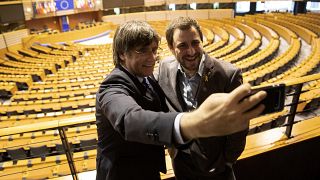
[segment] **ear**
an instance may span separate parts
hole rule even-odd
[[[120,58],[123,62],[125,58],[125,57],[123,53],[122,53],[120,54],[119,55]]]
[[[126,61],[126,57],[124,53],[121,53],[117,56],[120,58],[119,61],[120,64],[125,65]]]

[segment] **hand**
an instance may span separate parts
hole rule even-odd
[[[249,84],[243,84],[234,90],[230,93],[218,93],[210,95],[201,105],[198,109],[192,112],[184,114],[180,122],[180,126],[182,135],[186,140],[203,137],[220,136],[231,134],[240,131],[245,130],[249,125],[249,120],[253,118],[258,116],[263,111],[264,107],[262,104],[254,108],[253,107],[266,97],[266,91],[260,91],[253,95],[249,96],[251,87]]]

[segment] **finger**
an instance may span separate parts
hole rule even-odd
[[[248,97],[241,101],[239,105],[243,113],[244,112],[245,112],[251,109],[259,103],[266,97],[267,93],[264,91],[260,91]]]
[[[250,84],[246,83],[247,84],[244,84],[240,86],[235,89],[230,93],[231,103],[234,104],[234,103],[238,104],[240,100],[241,101],[244,98],[249,95],[251,91],[251,87]]]
[[[249,128],[249,125],[250,119],[243,116],[243,117],[238,119],[238,123],[236,125],[237,132],[242,131]]]
[[[255,118],[261,114],[265,108],[266,107],[262,104],[260,104],[260,105],[253,109],[244,113],[243,116],[244,118],[249,120]]]

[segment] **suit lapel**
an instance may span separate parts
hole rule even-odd
[[[163,81],[164,85],[162,86],[166,95],[171,102],[170,104],[172,104],[176,110],[177,109],[180,113],[182,110],[182,108],[177,97],[177,88],[176,90],[177,82],[177,72],[178,62],[176,61],[172,63],[170,63],[168,70],[169,68],[168,74],[168,78],[165,78]]]
[[[200,106],[203,102],[210,94],[214,93],[219,92],[219,84],[217,84],[217,79],[214,78],[214,74],[216,73],[215,61],[212,59],[206,54],[206,57],[204,63],[204,67],[200,83],[198,93],[196,99],[197,97],[198,106]]]

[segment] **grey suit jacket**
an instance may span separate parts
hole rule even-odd
[[[247,131],[236,133],[228,136],[205,138],[198,139],[191,143],[190,148],[191,154],[191,158],[202,173],[207,173],[213,170],[218,173],[224,171],[225,164],[230,163],[234,163],[244,149]],[[196,98],[199,106],[211,93],[230,92],[242,83],[241,71],[233,66],[232,64],[216,59],[210,58],[206,53],[205,55],[204,68],[200,84],[199,91]],[[179,64],[174,58],[169,58],[160,62],[158,69],[155,73],[155,76],[159,84],[165,93],[168,99],[167,103],[170,111],[174,111],[183,112],[183,101],[177,83],[179,74],[177,69]]]
[[[164,149],[163,145],[173,145],[173,140],[172,135],[174,120],[178,113],[174,112],[168,113],[163,113],[163,111],[168,111],[164,98],[163,92],[156,82],[149,79],[154,91],[158,93],[158,97],[147,94],[146,89],[137,79],[120,66],[115,68],[102,83],[97,93],[96,102],[96,120],[98,136],[97,171],[97,179],[106,179],[110,180],[127,179],[157,179],[156,176],[159,175],[159,171],[166,172]]]

